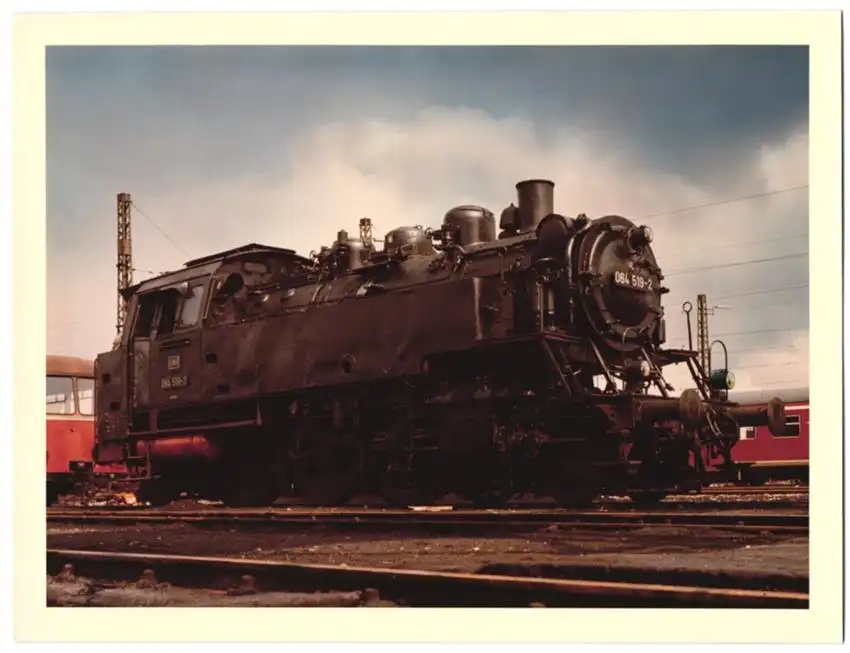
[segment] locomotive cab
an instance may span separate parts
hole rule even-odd
[[[98,355],[99,375],[97,379],[98,444],[97,454],[103,461],[115,461],[123,455],[121,441],[129,435],[137,437],[189,428],[198,423],[197,415],[183,408],[211,398],[227,399],[228,389],[218,368],[235,353],[221,346],[214,334],[218,328],[236,324],[262,310],[270,294],[263,290],[264,285],[309,267],[311,263],[291,250],[253,244],[188,262],[183,269],[144,281],[125,290],[129,318],[118,349]]]
[[[157,427],[151,418],[158,413],[150,413],[153,409],[200,399],[202,389],[199,371],[201,352],[200,323],[212,276],[206,270],[206,274],[194,275],[151,290],[138,296],[136,316],[131,325],[129,346],[132,354],[133,364],[130,371],[135,389],[132,398],[134,413],[134,427],[149,431]],[[235,296],[242,288],[241,279],[231,275],[224,285],[225,291]]]

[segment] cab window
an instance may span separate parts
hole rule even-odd
[[[139,299],[139,305],[138,314],[135,331],[135,338],[146,338],[150,337],[157,306],[156,294],[142,295]]]
[[[246,285],[243,276],[238,273],[231,273],[224,279],[218,278],[214,284],[207,319],[208,325],[212,326],[237,321],[243,317]]]
[[[179,294],[173,290],[169,290],[159,294],[160,312],[157,327],[157,337],[165,335],[170,335],[175,329],[177,318]]]
[[[179,328],[191,327],[197,324],[201,311],[201,304],[204,288],[204,284],[200,283],[190,286],[187,295],[183,297],[178,323]]]
[[[67,415],[74,414],[75,408],[73,385],[73,381],[71,377],[52,376],[47,376],[46,389],[46,409],[48,414],[54,414]]]
[[[93,415],[94,379],[90,378],[77,378],[77,397],[80,415]]]

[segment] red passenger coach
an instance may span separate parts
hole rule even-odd
[[[91,480],[95,472],[102,474],[118,473],[122,469],[113,467],[93,469],[94,424],[94,362],[90,359],[48,354],[46,362],[46,438],[47,470],[46,483],[47,505],[54,503],[61,494],[72,492],[76,484]]]
[[[780,436],[773,435],[766,427],[744,427],[740,429],[740,439],[733,449],[732,455],[740,470],[741,481],[757,483],[770,479],[789,479],[808,480],[809,460],[809,388],[802,387],[775,390],[731,392],[729,396],[730,400],[745,406],[765,406],[772,397],[779,397],[786,405],[786,424],[789,428],[789,434]]]

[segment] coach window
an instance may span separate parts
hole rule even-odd
[[[79,410],[80,414],[85,415],[93,415],[94,379],[82,377],[84,378],[77,377],[77,394]]]
[[[743,427],[739,429],[740,440],[751,440],[756,438],[756,427]]]
[[[190,286],[187,292],[183,297],[182,306],[180,310],[180,315],[178,323],[178,328],[184,328],[193,326],[197,324],[201,309],[201,302],[205,284],[201,283]]]
[[[72,377],[48,376],[46,384],[46,409],[48,414],[56,414],[65,415],[74,414],[75,411],[73,385]]]
[[[774,437],[800,437],[800,431],[801,419],[799,415],[787,415],[786,418],[785,424],[789,431],[788,433],[780,435],[775,435]]]

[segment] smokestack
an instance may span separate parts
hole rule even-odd
[[[516,184],[518,196],[518,228],[519,232],[533,231],[544,217],[554,212],[553,193],[554,185],[553,181],[542,179],[524,180]]]

